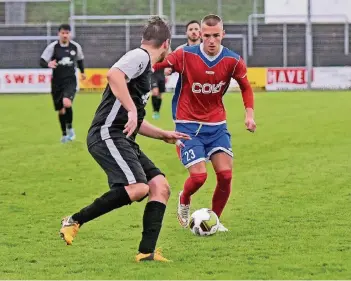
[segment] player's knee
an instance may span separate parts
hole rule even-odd
[[[154,200],[159,201],[165,203],[167,202],[170,196],[171,191],[170,190],[170,186],[167,180],[163,175],[160,175],[155,177],[148,183],[149,185],[150,191],[149,196],[150,200]]]
[[[232,180],[232,170],[224,170],[216,173],[217,177],[217,181],[220,185],[225,186],[229,186],[230,188],[230,184]]]
[[[190,177],[194,185],[195,186],[200,187],[206,182],[207,178],[207,173],[192,173],[191,172]]]
[[[65,108],[63,108],[58,111],[59,113],[59,115],[64,115],[66,113]]]
[[[72,105],[72,101],[68,98],[63,98],[63,104],[65,108],[70,108]]]
[[[153,90],[152,88],[152,96],[158,97],[159,96],[159,92],[158,88],[154,88]]]
[[[131,201],[138,201],[146,197],[149,192],[149,187],[147,184],[141,183],[135,183],[137,184],[132,184],[128,186],[126,186],[126,190],[129,196]]]
[[[206,165],[204,161],[202,161],[200,162],[190,166],[188,169],[190,175],[193,174],[200,174],[207,173]],[[191,151],[190,149],[189,151]]]

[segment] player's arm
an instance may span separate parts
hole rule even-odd
[[[151,138],[163,140],[168,143],[172,143],[173,144],[177,142],[177,140],[184,139],[190,139],[190,136],[186,134],[178,132],[172,131],[166,131],[159,128],[149,123],[148,121],[144,120],[141,125],[139,129],[139,134]],[[181,144],[181,142],[178,143]]]
[[[182,73],[184,68],[184,53],[183,49],[179,49],[179,50],[173,52],[168,55],[167,56],[162,62],[157,63],[153,65],[153,69],[156,71],[162,69],[168,68],[172,68],[173,71],[180,73]]]
[[[116,97],[121,103],[124,108],[129,112],[137,112],[137,110],[133,101],[130,95],[127,85],[127,81],[128,77],[126,75],[121,69],[113,67],[108,71],[107,75],[107,79],[110,87],[113,93]]]
[[[82,49],[82,48],[78,43],[77,45],[77,65],[82,75],[82,78],[85,79],[84,68],[85,70],[84,65],[84,55]]]
[[[53,42],[46,47],[41,56],[40,61],[40,66],[44,68],[56,68],[57,64],[56,60],[52,60],[54,53],[54,47],[56,43],[57,42]]]
[[[169,67],[168,67],[164,69],[164,75],[167,76],[171,75],[173,73],[173,69]],[[170,45],[168,51],[167,55],[168,55],[173,52],[172,51],[171,46]]]
[[[256,125],[254,119],[254,96],[252,88],[247,76],[247,68],[245,63],[243,59],[241,57],[236,66],[232,76],[237,82],[241,90],[242,96],[243,101],[246,112],[245,124],[248,130],[252,132],[254,132],[256,128]]]
[[[107,79],[110,87],[113,93],[120,102],[123,107],[128,111],[128,122],[126,123],[124,133],[127,133],[127,137],[131,136],[135,130],[137,126],[137,110],[134,102],[131,97],[127,86],[127,82],[143,73],[149,61],[149,57],[147,53],[140,49],[136,49],[127,53],[118,61],[114,64],[112,68],[108,71],[107,75]]]

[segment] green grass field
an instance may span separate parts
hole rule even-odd
[[[174,147],[159,141],[138,137],[142,148],[167,175],[173,191],[167,211],[158,246],[162,247],[165,256],[173,260],[170,264],[150,263],[136,264],[134,260],[141,234],[142,213],[146,202],[138,203],[115,211],[84,226],[72,247],[67,247],[58,235],[61,218],[78,210],[108,189],[105,175],[87,152],[85,141],[87,130],[100,99],[100,94],[80,94],[76,97],[74,116],[78,140],[66,145],[59,144],[60,130],[49,95],[0,95],[0,171],[0,212],[1,216],[0,257],[0,279],[238,279],[349,279],[351,275],[351,240],[350,236],[351,194],[350,186],[351,148],[350,114],[351,92],[292,92],[287,93],[256,93],[256,120],[259,128],[255,134],[248,133],[243,126],[243,109],[240,94],[228,94],[225,99],[228,112],[228,125],[232,135],[233,150],[236,154],[233,193],[221,220],[231,231],[206,238],[193,236],[190,231],[180,228],[175,215],[177,196],[187,175],[177,158]],[[207,183],[193,198],[192,210],[210,205],[215,179],[211,171]],[[173,129],[170,113],[170,95],[165,95],[161,120],[153,123],[168,129]],[[150,109],[147,118],[151,119]]]
[[[89,15],[145,15],[150,14],[150,0],[131,0],[127,1],[121,0],[106,0],[102,2],[94,0],[75,0],[75,14],[79,15],[83,14],[83,2],[86,1],[86,13]],[[46,3],[42,4],[34,3],[26,3],[26,13],[27,21],[33,23],[44,23],[49,20],[52,22],[60,22],[69,18],[69,3]],[[185,23],[195,18],[199,20],[205,15],[209,13],[218,13],[217,1],[207,0],[202,0],[200,6],[198,0],[175,0],[176,10],[176,21],[179,23]],[[234,22],[238,23],[247,22],[249,15],[253,13],[253,0],[221,0],[222,6],[222,15],[225,22]],[[164,14],[170,18],[170,1],[163,1]],[[264,0],[256,0],[258,13],[264,12]],[[153,13],[157,13],[157,1],[153,1]]]

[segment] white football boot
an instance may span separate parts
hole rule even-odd
[[[178,200],[177,217],[180,224],[183,228],[187,228],[189,224],[190,214],[190,204],[188,205],[182,204],[180,203],[180,199],[182,192],[181,193],[180,191]]]
[[[222,232],[228,232],[229,230],[225,227],[224,227],[222,223],[219,223],[219,226],[217,231]]]

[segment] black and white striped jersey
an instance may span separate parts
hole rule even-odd
[[[84,59],[83,51],[80,45],[76,42],[70,41],[66,44],[62,44],[58,41],[54,41],[48,45],[40,57],[49,63],[51,60],[56,60],[57,66],[53,71],[53,81],[60,81],[64,79],[69,78],[76,79],[76,67],[77,61]]]
[[[141,48],[137,48],[128,52],[112,66],[119,69],[126,74],[128,90],[136,106],[138,114],[138,128],[131,137],[133,141],[145,116],[145,107],[150,94],[151,80],[151,74],[152,74],[150,57],[147,51]],[[92,144],[100,140],[104,140],[118,136],[121,136],[128,119],[128,111],[122,106],[120,102],[113,93],[109,85],[107,85],[103,94],[101,102],[97,109],[88,134],[88,144]]]

